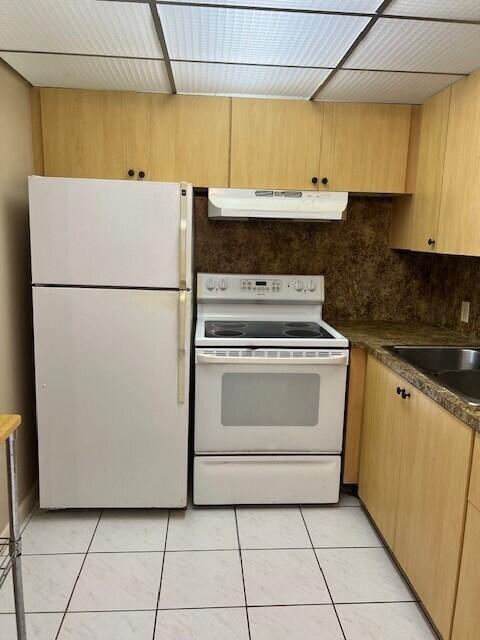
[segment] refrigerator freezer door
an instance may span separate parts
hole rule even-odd
[[[36,284],[169,288],[191,288],[192,186],[169,183],[90,179],[48,178],[34,176],[29,178],[30,219],[32,262],[32,280]]]
[[[191,315],[191,293],[166,291],[46,287],[33,287],[40,482],[40,505],[45,508],[90,507],[182,507],[186,505],[187,475],[189,360]],[[185,332],[179,331],[181,316],[180,294],[185,297]],[[185,397],[179,397],[178,380],[184,380]],[[184,368],[183,377],[178,375],[179,362]],[[178,357],[183,347],[186,357]]]

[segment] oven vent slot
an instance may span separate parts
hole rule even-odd
[[[281,349],[274,350],[258,349],[246,349],[210,349],[202,350],[201,353],[214,355],[218,357],[232,357],[251,358],[252,360],[264,358],[277,359],[304,358],[327,358],[333,356],[338,356],[343,355],[344,351],[320,350],[303,350],[297,349],[293,350]]]

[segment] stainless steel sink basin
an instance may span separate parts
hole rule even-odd
[[[468,403],[474,406],[480,406],[480,370],[465,370],[463,371],[447,371],[437,374],[437,378],[441,384],[451,389],[456,391],[466,399]]]
[[[480,406],[480,349],[464,347],[406,346],[386,346],[386,350],[396,355],[444,386],[461,396],[472,406]]]

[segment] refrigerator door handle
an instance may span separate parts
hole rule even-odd
[[[185,342],[186,336],[186,307],[187,295],[186,291],[179,291],[178,306],[178,341],[177,386],[177,400],[179,404],[183,404],[185,400],[186,362],[186,346]]]
[[[188,216],[188,185],[185,183],[180,183],[180,217],[179,240],[179,289],[187,289],[187,284],[186,280],[187,272],[187,238]]]

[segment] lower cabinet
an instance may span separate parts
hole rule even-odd
[[[352,347],[350,354],[350,358],[348,380],[348,391],[346,415],[346,424],[344,450],[343,484],[358,484],[359,460],[362,425],[367,357],[366,349],[359,347]]]
[[[473,436],[470,428],[376,360],[368,357],[360,466],[359,494],[443,638],[449,638],[453,616],[462,543]]]
[[[469,502],[468,507],[464,541],[460,575],[452,636],[452,640],[478,640],[480,627],[480,609],[479,605],[480,585],[480,553],[479,549],[480,539],[480,511]]]
[[[389,546],[393,547],[396,525],[396,507],[398,494],[404,421],[411,409],[411,391],[398,376],[374,358],[368,357],[364,404],[364,416],[362,432],[359,479],[359,494]],[[402,393],[410,395],[403,399]]]
[[[469,492],[469,499],[458,588],[452,636],[452,640],[475,640],[479,637],[480,619],[479,597],[480,593],[480,554],[479,550],[480,536],[480,433],[476,433]]]
[[[415,409],[410,420],[404,423],[403,448],[397,507],[397,522],[393,550],[395,555],[444,639],[449,637],[455,600],[457,575],[461,552],[473,435],[472,429],[420,392],[415,389]]]

